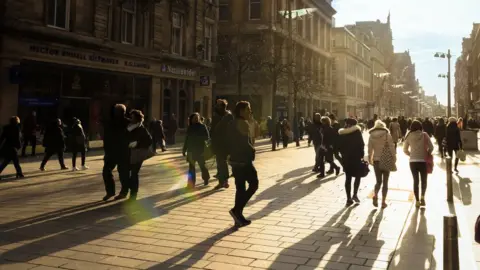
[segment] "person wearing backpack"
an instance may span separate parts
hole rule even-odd
[[[224,99],[218,99],[216,105],[215,110],[215,114],[212,119],[211,132],[212,147],[216,157],[217,171],[217,178],[219,182],[215,189],[225,188],[229,188],[228,180],[229,176],[229,171],[227,161],[228,153],[227,149],[229,148],[228,141],[228,128],[231,122],[233,122],[234,118],[230,111],[227,110],[228,102]]]
[[[389,130],[381,120],[377,120],[373,129],[369,130],[370,135],[368,145],[368,151],[369,163],[373,165],[376,179],[375,191],[373,199],[373,205],[378,208],[378,194],[381,187],[382,187],[382,208],[387,208],[386,200],[388,191],[388,183],[391,169],[385,168],[385,164],[394,166],[396,162],[396,155],[395,144]]]

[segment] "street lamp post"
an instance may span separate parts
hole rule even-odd
[[[452,58],[450,48],[446,54],[445,53],[437,52],[434,56],[438,58],[447,58],[448,62],[448,71],[446,76],[444,75],[439,75],[439,77],[447,78],[447,83],[448,85],[447,90],[448,94],[447,101],[448,102],[447,106],[447,116],[450,117],[451,117],[451,56]]]

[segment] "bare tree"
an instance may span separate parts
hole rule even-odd
[[[235,25],[230,28],[231,31],[227,34],[219,36],[218,44],[219,42],[219,62],[217,66],[217,73],[228,79],[235,77],[236,79],[236,93],[239,97],[242,95],[243,89],[244,78],[247,74],[257,70],[261,67],[262,50],[263,42],[263,34],[249,32],[241,25]]]

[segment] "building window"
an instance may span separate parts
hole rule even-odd
[[[61,28],[66,29],[68,28],[70,4],[70,0],[48,0],[47,15],[47,23],[49,26]]]
[[[122,19],[121,17],[122,25],[122,30],[121,34],[122,40],[123,43],[134,44],[135,34],[135,14],[136,0],[126,0],[122,5]]]
[[[229,0],[220,0],[219,5],[219,20],[222,21],[226,21],[230,20],[230,15],[231,17],[229,6]]]
[[[250,1],[249,6],[249,18],[250,20],[254,20],[261,19],[261,0],[248,0]]]
[[[172,53],[182,55],[183,34],[183,16],[178,13],[173,13],[172,16]]]
[[[204,59],[208,61],[211,61],[212,59],[212,45],[213,29],[213,25],[211,24],[206,24],[205,26],[205,30],[204,49]]]

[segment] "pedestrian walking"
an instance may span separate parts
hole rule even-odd
[[[350,118],[345,120],[345,128],[339,130],[339,149],[342,156],[343,164],[343,169],[346,176],[345,183],[345,187],[347,198],[346,206],[348,207],[354,203],[360,203],[358,196],[358,191],[361,179],[362,161],[365,155],[364,150],[365,144],[362,136],[361,129],[356,119]],[[355,178],[353,196],[351,190],[353,177]]]
[[[330,167],[326,174],[331,174],[335,173],[337,177],[340,173],[340,167],[335,164],[334,159],[334,151],[337,134],[331,125],[331,119],[324,115],[321,119],[322,145],[323,145],[320,149],[320,163],[319,161],[320,168],[320,174],[316,177],[321,178],[325,177],[325,162],[329,163]]]
[[[396,150],[398,142],[402,137],[402,134],[401,127],[399,123],[397,118],[393,118],[389,126],[386,127],[388,127]]]
[[[166,152],[166,146],[165,139],[166,139],[163,126],[163,121],[159,120],[158,120],[154,118],[151,122],[149,128],[150,133],[152,138],[152,149],[155,154],[157,154],[157,148],[159,144],[161,147],[162,152]]]
[[[26,147],[27,147],[29,143],[32,147],[31,156],[35,156],[36,150],[37,139],[36,135],[37,127],[37,123],[36,112],[32,111],[30,115],[26,118],[23,124],[22,135],[23,133],[23,142],[22,153],[22,157],[26,157]]]
[[[299,121],[299,139],[302,140],[303,140],[303,135],[304,137],[306,127],[304,118],[302,116]]]
[[[117,104],[111,109],[110,119],[105,123],[104,130],[104,165],[102,174],[104,182],[106,194],[103,199],[105,201],[116,195],[116,191],[113,172],[116,166],[117,168],[121,185],[121,189],[119,193],[114,199],[117,200],[126,198],[129,188],[129,184],[130,173],[129,175],[130,162],[129,141],[127,127],[131,121],[126,116],[126,106],[122,104]]]
[[[84,170],[88,169],[89,167],[85,165],[86,155],[86,137],[80,120],[76,118],[73,118],[73,124],[71,129],[70,140],[70,148],[72,152],[72,171],[77,171],[80,169],[76,165],[77,154],[80,152],[81,156],[81,169]]]
[[[195,188],[196,178],[196,172],[195,165],[197,162],[200,168],[205,187],[209,184],[210,175],[208,170],[205,164],[205,148],[206,144],[210,139],[207,127],[200,121],[200,116],[197,112],[189,116],[189,126],[187,130],[186,138],[184,144],[182,153],[184,157],[187,157],[187,161],[189,164],[188,175],[187,190],[191,190]]]
[[[423,127],[421,122],[414,120],[410,128],[410,132],[406,136],[403,149],[405,154],[410,158],[410,168],[413,176],[414,184],[414,192],[416,200],[416,207],[425,206],[426,204],[425,199],[425,195],[427,187],[427,179],[428,175],[427,168],[427,156],[431,154],[433,150],[433,145],[428,134],[423,131]],[[421,194],[419,190],[420,181],[421,183]]]
[[[339,135],[338,132],[339,131],[341,127],[339,122],[338,122],[335,114],[330,114],[329,118],[330,118],[332,123],[332,127],[334,131],[335,136],[334,137],[334,144],[333,153],[335,158],[342,164],[342,160],[339,149],[338,140]]]
[[[129,188],[130,192],[129,201],[134,201],[136,200],[139,188],[139,172],[142,166],[144,161],[154,155],[153,151],[151,150],[152,140],[151,136],[148,131],[143,124],[144,120],[144,116],[142,112],[138,110],[132,110],[130,113],[130,123],[127,128],[128,132],[128,140],[130,152],[130,169]]]
[[[212,121],[211,133],[212,145],[213,151],[215,155],[217,167],[217,174],[218,184],[215,189],[225,188],[229,188],[228,180],[230,176],[227,162],[228,152],[227,150],[229,146],[228,135],[228,128],[232,122],[233,122],[234,118],[230,111],[227,110],[228,102],[224,99],[218,99],[216,103],[215,112]]]
[[[246,219],[243,214],[243,210],[248,202],[257,190],[259,182],[257,172],[253,163],[255,159],[255,149],[251,142],[248,121],[251,116],[251,110],[250,103],[246,101],[239,101],[236,105],[234,113],[235,113],[235,117],[234,124],[230,126],[229,139],[230,158],[229,161],[232,168],[236,186],[235,205],[229,212],[234,220],[236,228],[251,224],[251,221]],[[248,182],[248,190],[246,185]]]
[[[377,120],[373,129],[369,130],[370,138],[369,136],[368,149],[369,163],[373,165],[376,179],[376,183],[374,192],[373,203],[374,207],[378,207],[378,194],[381,187],[382,187],[382,209],[387,207],[386,201],[388,190],[388,183],[390,174],[390,170],[380,165],[387,163],[395,165],[396,161],[396,152],[395,141],[390,133],[390,130],[386,128],[386,124],[379,120]],[[384,154],[384,151],[389,151],[389,154]],[[394,160],[385,160],[391,157]],[[396,123],[394,121],[390,124]]]
[[[281,135],[283,144],[283,148],[287,148],[290,140],[293,138],[291,129],[290,124],[289,124],[287,119],[285,119],[282,121],[281,128]]]
[[[444,158],[446,151],[444,142],[446,135],[446,127],[445,122],[443,118],[439,118],[441,119],[438,119],[438,123],[435,128],[434,136],[436,140],[438,146],[438,150],[440,154],[442,159]]]
[[[402,137],[402,142],[403,142],[407,132],[408,126],[408,125],[407,121],[406,121],[404,116],[399,116],[399,121],[400,127],[402,134],[401,139]]]
[[[16,179],[24,178],[20,164],[18,156],[18,152],[21,147],[20,132],[20,120],[18,116],[14,116],[10,118],[9,124],[4,127],[2,133],[0,137],[0,155],[4,158],[3,162],[0,166],[0,175],[9,163],[12,162],[15,168],[16,172]],[[1,175],[0,178],[1,181]]]
[[[275,130],[275,124],[271,116],[268,116],[267,118],[267,122],[268,134],[269,138],[272,138],[274,130]]]
[[[68,168],[64,163],[65,139],[64,131],[63,131],[61,119],[57,119],[46,129],[43,142],[43,146],[45,147],[45,154],[40,166],[40,171],[45,171],[45,166],[48,161],[52,155],[57,154],[60,166],[62,170],[67,170]]]
[[[457,174],[459,172],[458,169],[459,158],[458,157],[458,151],[463,149],[463,144],[461,139],[460,128],[458,127],[458,123],[456,119],[454,117],[450,117],[449,120],[446,131],[446,153],[447,151],[449,158],[450,156],[453,160],[453,152],[455,152],[454,170]]]
[[[283,139],[282,138],[282,119],[278,119],[275,126],[275,137],[277,149],[280,145],[280,143]]]
[[[313,143],[315,154],[315,164],[313,168],[312,167],[312,172],[320,172],[319,178],[322,174],[324,178],[325,173],[324,168],[324,161],[324,157],[322,158],[323,153],[321,152],[326,152],[326,148],[323,145],[323,137],[322,128],[321,115],[318,113],[316,113],[313,118],[313,123],[309,125],[308,130],[309,138]],[[322,170],[323,167],[323,172]]]
[[[427,116],[423,122],[423,126],[424,130],[429,136],[430,137],[432,137],[434,133],[434,127],[432,122],[431,121]]]

